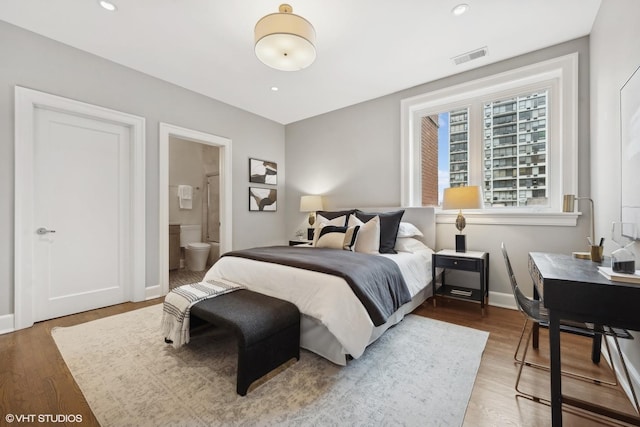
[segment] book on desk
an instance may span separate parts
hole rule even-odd
[[[614,272],[611,267],[605,267],[599,266],[598,269],[599,273],[609,280],[617,282],[622,282],[634,284],[640,284],[640,270],[636,270],[635,274],[627,274]]]

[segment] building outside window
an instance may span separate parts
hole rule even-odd
[[[460,108],[430,116],[428,121],[423,121],[423,126],[437,126],[437,131],[422,129],[422,177],[438,178],[438,197],[435,201],[433,185],[429,186],[429,196],[425,197],[423,188],[423,205],[441,205],[443,188],[472,185],[469,181],[469,172],[473,167],[482,168],[485,207],[548,206],[547,178],[548,90],[541,90],[481,103],[482,116],[470,116],[470,108]],[[473,143],[482,145],[481,165],[473,165],[469,153],[469,148]],[[470,133],[470,129],[480,129],[470,125],[470,120],[482,120],[482,137]],[[435,155],[438,159],[437,165],[433,160]]]

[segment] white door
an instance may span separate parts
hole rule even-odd
[[[130,143],[129,130],[126,126],[72,114],[36,108],[34,119],[34,148],[33,243],[33,322],[124,302],[126,298],[130,273],[128,242],[131,211],[130,202]]]

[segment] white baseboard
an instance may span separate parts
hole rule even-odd
[[[9,315],[4,315],[0,316],[0,335],[8,333],[13,332],[15,331],[14,326],[14,314],[7,314]]]
[[[620,384],[633,406],[635,406],[630,388],[617,352],[614,341],[615,340],[611,337],[604,338],[608,341],[609,347],[613,353],[612,355],[616,375]],[[629,358],[623,349],[621,349],[626,362],[626,366],[636,395],[640,394],[640,375],[635,367],[631,363]],[[612,365],[612,360],[610,359],[603,342],[601,350],[603,356],[610,366]]]
[[[156,298],[163,296],[160,285],[155,285],[157,286],[153,286],[147,287],[145,289],[145,300],[148,300]]]
[[[493,292],[489,291],[489,305],[498,307],[510,309],[517,310],[517,308],[513,294],[514,293],[507,293]]]

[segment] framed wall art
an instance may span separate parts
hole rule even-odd
[[[271,211],[273,212],[277,210],[277,190],[268,188],[249,187],[249,211]]]
[[[277,163],[275,162],[251,158],[249,160],[249,181],[253,183],[277,185]]]

